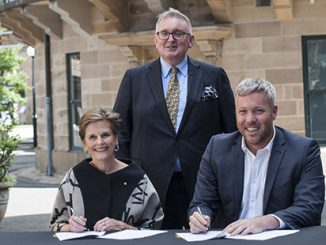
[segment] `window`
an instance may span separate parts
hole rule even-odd
[[[271,0],[256,0],[256,7],[258,7],[271,6]]]
[[[79,122],[82,111],[81,90],[81,86],[80,63],[80,53],[72,53],[66,55],[67,72],[68,92],[68,105],[69,121],[68,126],[69,124],[69,140],[70,150],[78,150],[82,149],[82,143],[79,136]]]
[[[326,143],[326,104],[326,36],[308,36],[302,38],[303,58],[304,93],[305,107],[305,116],[306,132],[307,136],[314,138],[320,142],[318,143]]]

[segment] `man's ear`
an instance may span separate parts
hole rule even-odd
[[[275,120],[277,116],[278,106],[276,105],[274,105],[273,110],[273,120]]]
[[[192,48],[195,43],[195,39],[194,35],[191,35],[189,38],[189,48]]]

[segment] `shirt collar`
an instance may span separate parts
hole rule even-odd
[[[263,150],[265,149],[269,151],[270,152],[271,152],[273,145],[273,143],[275,138],[276,130],[275,132],[275,127],[273,124],[273,136],[269,143],[263,148],[258,150]],[[243,151],[244,153],[245,151],[245,153],[249,151],[250,153],[250,151],[247,147],[243,136],[242,135],[241,147]]]
[[[178,64],[176,66],[181,74],[186,77],[188,65],[188,58],[186,55],[185,58]],[[169,73],[172,66],[164,61],[161,57],[160,60],[161,66],[163,77],[165,78],[167,77]]]

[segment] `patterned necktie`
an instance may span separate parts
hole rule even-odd
[[[173,66],[172,69],[172,75],[170,80],[169,81],[167,94],[166,101],[167,106],[171,121],[175,129],[176,129],[176,124],[178,111],[179,99],[179,92],[180,94],[179,86],[179,82],[177,76],[178,68]]]

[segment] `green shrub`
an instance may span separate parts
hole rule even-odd
[[[16,120],[14,115],[15,109],[18,106],[26,102],[22,95],[25,93],[28,88],[26,81],[26,77],[21,70],[21,66],[23,59],[18,55],[19,47],[17,48],[6,48],[0,49],[0,182],[16,183],[15,177],[8,172],[10,166],[14,156],[14,152],[17,148],[20,142],[19,136],[13,136],[10,134],[16,124]]]

